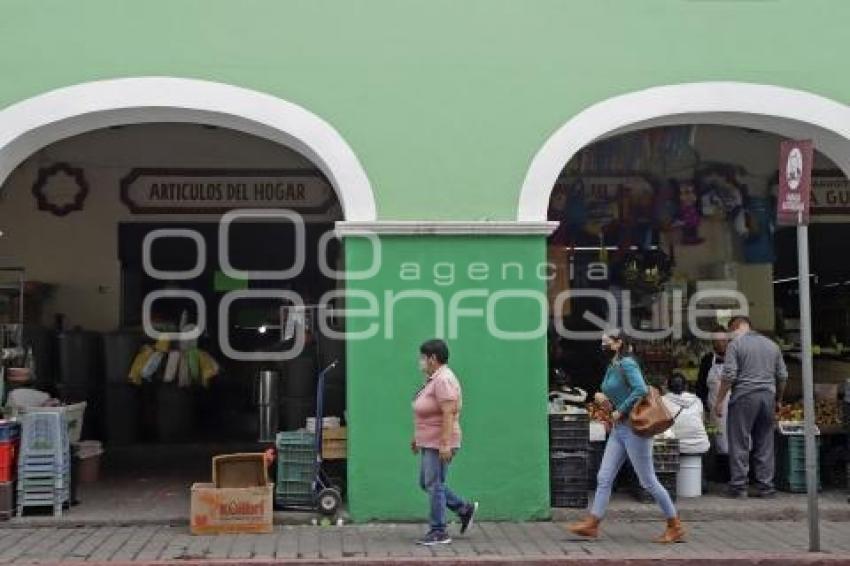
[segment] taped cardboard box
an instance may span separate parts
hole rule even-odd
[[[238,488],[216,488],[213,483],[195,483],[191,489],[191,512],[190,529],[192,534],[199,535],[234,533],[270,533],[273,529],[273,483],[262,487]]]

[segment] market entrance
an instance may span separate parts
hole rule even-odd
[[[714,358],[712,342],[694,334],[724,326],[736,309],[746,308],[756,330],[774,339],[781,346],[790,375],[782,420],[798,420],[801,389],[799,319],[796,286],[796,242],[794,231],[775,227],[775,194],[780,135],[732,126],[699,124],[655,127],[614,135],[585,147],[570,159],[551,192],[547,218],[560,224],[549,240],[551,333],[549,343],[550,411],[562,411],[564,402],[582,407],[599,388],[606,364],[599,350],[599,341],[580,334],[598,331],[600,321],[628,329],[647,381],[665,391],[670,376],[679,373],[687,380],[688,399],[705,407],[711,403],[706,373]],[[816,154],[812,238],[816,343],[820,345],[814,377],[819,391],[818,420],[822,435],[822,485],[846,487],[844,430],[840,414],[849,328],[844,317],[850,273],[836,259],[846,231],[848,180],[832,160],[820,153]],[[592,488],[604,445],[605,429],[601,413],[594,406],[589,427],[581,417],[553,417],[551,428],[553,506],[585,506],[588,487]],[[722,424],[706,413],[704,419],[710,447],[689,438],[675,439],[687,471],[664,444],[656,444],[658,477],[670,492],[686,488],[687,494],[708,497],[717,492],[704,484],[724,481],[726,465],[722,457]],[[777,486],[788,491],[800,490],[798,461],[790,459],[787,439],[777,442]],[[627,472],[621,475],[621,485],[643,500],[647,495]],[[710,449],[695,477],[691,456]],[[687,315],[695,306],[703,311],[694,328]],[[743,305],[726,292],[741,292]],[[576,438],[577,430],[589,431],[589,438]],[[588,479],[587,485],[577,483],[580,476]]]
[[[81,487],[80,502],[70,513],[81,518],[116,511],[102,506],[120,493],[137,503],[140,518],[154,513],[145,499],[167,495],[161,506],[183,516],[188,509],[189,485],[210,479],[210,455],[261,450],[273,445],[275,432],[312,428],[317,402],[316,373],[336,359],[341,363],[329,376],[324,393],[325,413],[331,425],[345,426],[345,373],[344,342],[323,332],[325,326],[341,332],[343,321],[328,316],[318,304],[324,294],[343,287],[330,271],[342,269],[341,244],[330,235],[335,222],[344,218],[342,205],[329,178],[307,157],[282,145],[230,129],[203,124],[155,123],[113,126],[55,142],[33,153],[10,175],[2,189],[6,197],[0,209],[1,253],[25,277],[23,302],[15,289],[6,294],[4,323],[18,323],[16,306],[23,305],[23,364],[30,368],[28,379],[8,383],[12,405],[21,397],[14,389],[34,389],[65,403],[86,403],[82,440],[103,442],[100,481]],[[338,434],[328,471],[340,485],[345,483],[345,436]]]

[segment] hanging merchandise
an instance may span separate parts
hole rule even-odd
[[[154,353],[154,349],[148,345],[144,345],[137,354],[132,362],[128,377],[129,382],[135,385],[140,385],[142,381],[142,374],[145,367],[150,358]]]
[[[181,354],[179,350],[173,350],[167,353],[165,369],[163,375],[163,382],[170,383],[176,380]]]
[[[141,376],[144,380],[151,381],[162,364],[165,355],[162,351],[156,350],[151,354],[141,372]]]
[[[697,196],[694,184],[689,180],[675,183],[676,200],[678,209],[674,226],[681,228],[682,234],[681,241],[683,245],[698,245],[704,242],[699,233],[699,228],[701,221]]]
[[[619,244],[620,252],[624,253],[634,246],[641,250],[649,249],[653,243],[654,222],[653,218],[655,190],[653,186],[647,179],[640,177],[625,178],[621,186],[622,202],[623,211],[621,216]]]
[[[205,388],[207,387],[212,378],[216,376],[221,371],[216,361],[206,352],[201,350],[200,353],[199,362],[202,382]]]
[[[199,350],[196,348],[191,348],[186,354],[190,378],[191,382],[196,383],[201,378],[200,363],[199,359],[200,355]]]
[[[177,379],[179,387],[189,387],[192,383],[189,370],[188,357],[188,351],[181,351],[179,354],[179,358],[178,375]]]
[[[696,182],[699,189],[702,213],[704,217],[724,218],[731,222],[736,232],[740,235],[746,235],[747,229],[745,220],[744,201],[747,193],[746,186],[738,180],[739,175],[743,175],[744,171],[729,165],[716,164],[701,168],[696,177]]]
[[[654,225],[662,232],[670,232],[673,228],[677,209],[675,201],[675,185],[673,180],[659,183],[654,193],[653,210],[652,216]]]
[[[773,263],[776,259],[774,248],[774,234],[775,230],[774,217],[775,208],[767,197],[750,197],[747,204],[746,213],[748,221],[748,234],[743,240],[743,253],[745,262],[754,264],[763,263]]]

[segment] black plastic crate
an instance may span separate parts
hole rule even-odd
[[[558,438],[554,439],[550,439],[550,453],[571,452],[587,452],[589,448],[589,440],[586,438]]]
[[[653,462],[654,468],[657,473],[662,473],[666,472],[677,473],[679,469],[679,454],[656,454],[653,458]]]
[[[656,476],[661,484],[668,492],[674,502],[677,498],[677,474],[669,472],[656,472]],[[632,485],[632,493],[636,500],[640,502],[647,503],[654,502],[654,499],[648,491],[641,487],[635,477],[635,484]]]
[[[589,417],[585,414],[579,414],[575,415],[569,414],[565,415],[559,414],[549,414],[549,429],[550,435],[557,435],[558,433],[573,432],[579,433],[583,436],[589,436]]]
[[[591,442],[589,445],[587,466],[588,472],[588,484],[591,489],[595,489],[597,484],[597,477],[601,464],[605,449],[605,442]]]
[[[559,476],[582,477],[587,478],[587,461],[588,457],[587,452],[554,452],[550,454],[550,470]]]
[[[588,491],[566,490],[559,490],[553,488],[551,492],[551,506],[559,508],[576,508],[583,509],[588,507],[589,501]]]

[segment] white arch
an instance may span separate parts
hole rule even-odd
[[[312,161],[327,177],[336,190],[347,220],[372,221],[377,216],[374,196],[367,176],[355,154],[339,133],[325,121],[300,106],[263,93],[221,83],[200,80],[168,77],[140,77],[96,81],[58,89],[22,101],[0,110],[0,185],[15,167],[36,151],[53,142],[93,130],[116,125],[159,122],[202,123],[229,128],[262,137],[294,149]]]
[[[730,125],[763,130],[789,137],[812,139],[817,149],[832,159],[846,174],[850,172],[850,106],[807,92],[774,86],[729,82],[707,82],[656,87],[611,98],[587,108],[569,120],[552,135],[534,157],[525,178],[518,203],[517,221],[545,220],[551,191],[562,169],[579,150],[596,140],[629,131],[662,125],[691,124],[711,124]]]

